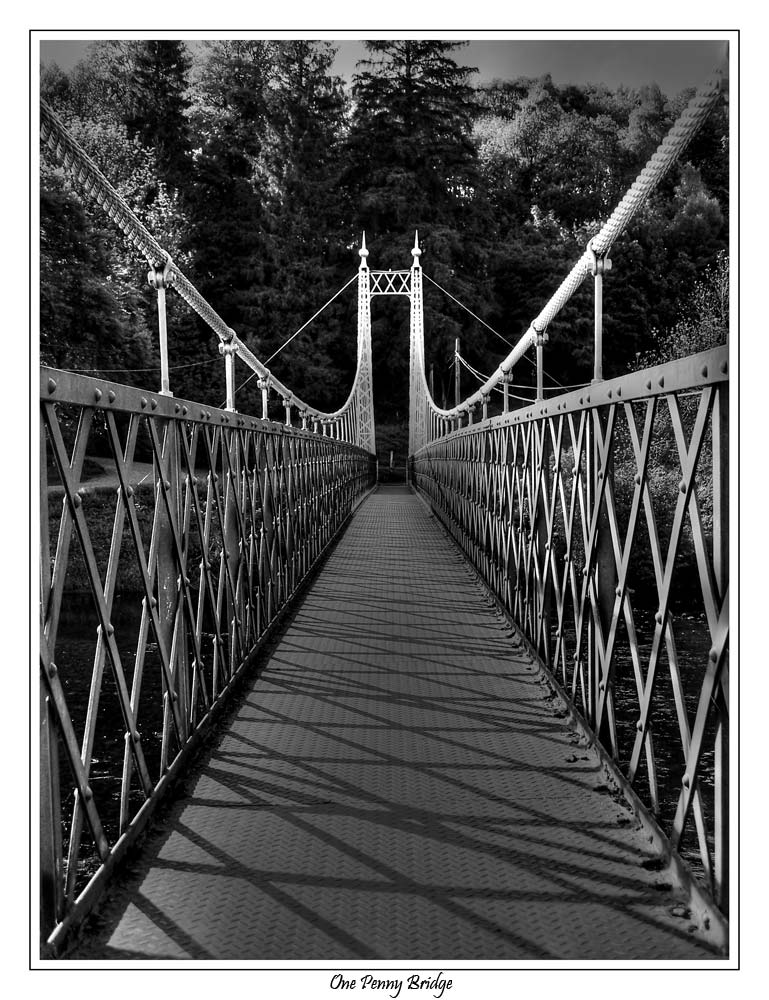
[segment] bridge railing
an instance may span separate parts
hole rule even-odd
[[[375,457],[363,449],[329,436],[98,379],[46,368],[41,370],[41,638],[41,936],[53,949],[90,907],[117,860],[137,837],[155,806],[196,745],[275,620],[375,478]]]
[[[721,348],[604,382],[467,426],[423,446],[413,457],[413,479],[532,647],[548,667],[678,851],[697,869],[724,912],[728,903],[728,637],[728,348]]]

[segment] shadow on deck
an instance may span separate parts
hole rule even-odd
[[[610,783],[594,751],[569,727],[538,667],[522,647],[516,647],[468,566],[418,498],[402,485],[381,485],[357,512],[217,744],[186,783],[187,793],[169,811],[167,824],[148,837],[142,856],[113,888],[70,959],[338,960],[343,959],[423,960],[704,959],[720,957],[689,917],[687,898],[657,868],[648,839]]]

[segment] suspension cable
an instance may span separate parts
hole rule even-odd
[[[424,277],[443,292],[457,304],[496,336],[510,347],[514,347],[514,343],[493,328],[465,305],[457,298],[427,274],[423,268],[422,273]],[[553,376],[545,370],[544,374],[559,387],[563,388],[562,384]],[[534,362],[525,354],[524,358],[531,367],[536,367]]]
[[[344,285],[293,334],[271,354],[264,363],[268,364],[290,343],[342,293],[351,284],[359,278],[357,271]]]
[[[510,347],[514,347],[514,343],[502,335],[481,318],[468,307],[431,277],[422,269],[423,276],[474,318],[496,336]]]
[[[266,365],[270,363],[280,352],[304,330],[308,327],[313,320],[318,316],[344,291],[358,278],[357,272],[309,319],[293,334],[282,343],[264,363]],[[253,370],[252,373],[242,382],[237,386],[235,392],[238,392],[259,373]]]

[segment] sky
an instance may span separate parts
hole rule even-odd
[[[725,50],[725,43],[714,33],[704,33],[708,37],[664,39],[635,38],[519,39],[471,39],[466,47],[457,50],[454,57],[459,64],[478,68],[477,82],[528,76],[535,77],[549,72],[556,84],[577,83],[604,83],[612,89],[623,83],[631,88],[655,81],[669,97],[688,87],[698,87],[716,66]],[[70,70],[84,54],[89,41],[80,38],[40,40],[41,62],[56,62],[63,70]],[[328,38],[338,49],[335,71],[349,80],[359,59],[365,57],[363,42],[358,40]]]

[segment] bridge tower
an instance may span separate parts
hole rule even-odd
[[[376,454],[375,428],[373,406],[371,327],[371,290],[370,273],[367,261],[368,253],[364,231],[359,254],[361,259],[358,277],[358,371],[356,405],[358,426],[356,444],[373,454]]]
[[[409,456],[413,455],[425,443],[426,437],[425,429],[426,411],[424,393],[425,378],[423,293],[422,288],[422,271],[420,262],[421,250],[418,243],[418,232],[415,232],[415,242],[412,250],[413,262],[410,275],[410,368],[409,419]]]
[[[369,270],[366,258],[368,254],[364,234],[360,251],[358,315],[358,357],[359,367],[358,390],[358,444],[374,453],[375,445],[371,383],[371,297],[376,296],[405,296],[410,300],[410,411],[409,454],[413,453],[415,440],[422,444],[426,439],[427,400],[420,388],[424,370],[424,339],[422,275],[419,259],[421,253],[416,232],[413,251],[413,263],[411,269],[393,270]],[[417,397],[420,402],[415,406]]]

